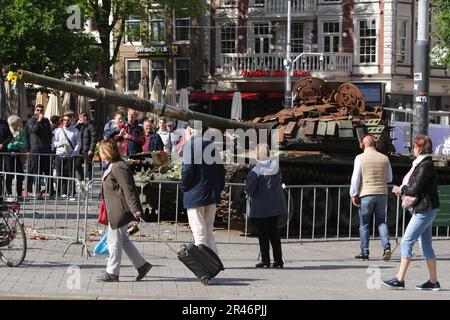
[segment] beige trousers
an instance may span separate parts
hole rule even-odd
[[[217,206],[216,204],[203,207],[187,209],[189,224],[191,229],[193,233],[195,245],[201,244],[205,245],[214,251],[218,256],[218,251],[213,230]]]

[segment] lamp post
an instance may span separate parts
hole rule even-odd
[[[208,78],[204,84],[204,87],[205,91],[209,96],[209,113],[211,116],[212,112],[212,96],[214,93],[217,87],[217,82],[209,73]]]
[[[319,56],[319,61],[321,64],[324,60],[324,58],[323,53],[315,52],[303,52],[296,56],[294,60],[291,60],[289,56],[287,59],[284,59],[283,63],[286,68],[286,81],[285,104],[285,108],[293,108],[293,104],[294,100],[292,94],[292,86],[291,79],[293,75],[293,69],[294,65],[299,59],[305,55],[314,56]]]

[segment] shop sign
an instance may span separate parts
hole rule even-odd
[[[269,71],[264,71],[258,70],[252,71],[248,70],[244,70],[241,74],[242,76],[247,77],[285,77],[286,75],[286,71],[281,70]],[[294,70],[293,72],[293,76],[302,76],[304,77],[311,76],[310,72],[309,72]]]
[[[178,55],[178,46],[176,45],[167,46],[163,45],[156,45],[158,46],[140,47],[136,48],[138,54],[142,55],[153,56],[173,56]]]

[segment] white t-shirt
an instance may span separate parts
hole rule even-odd
[[[170,153],[172,150],[172,145],[171,136],[172,136],[170,132],[166,131],[161,131],[161,130],[157,132],[161,138],[162,141],[164,145],[164,151]]]

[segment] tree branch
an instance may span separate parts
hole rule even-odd
[[[116,42],[113,55],[109,63],[109,66],[111,66],[115,64],[121,45],[122,45],[123,31],[125,27],[125,20],[122,19],[120,31],[117,38],[117,42]]]

